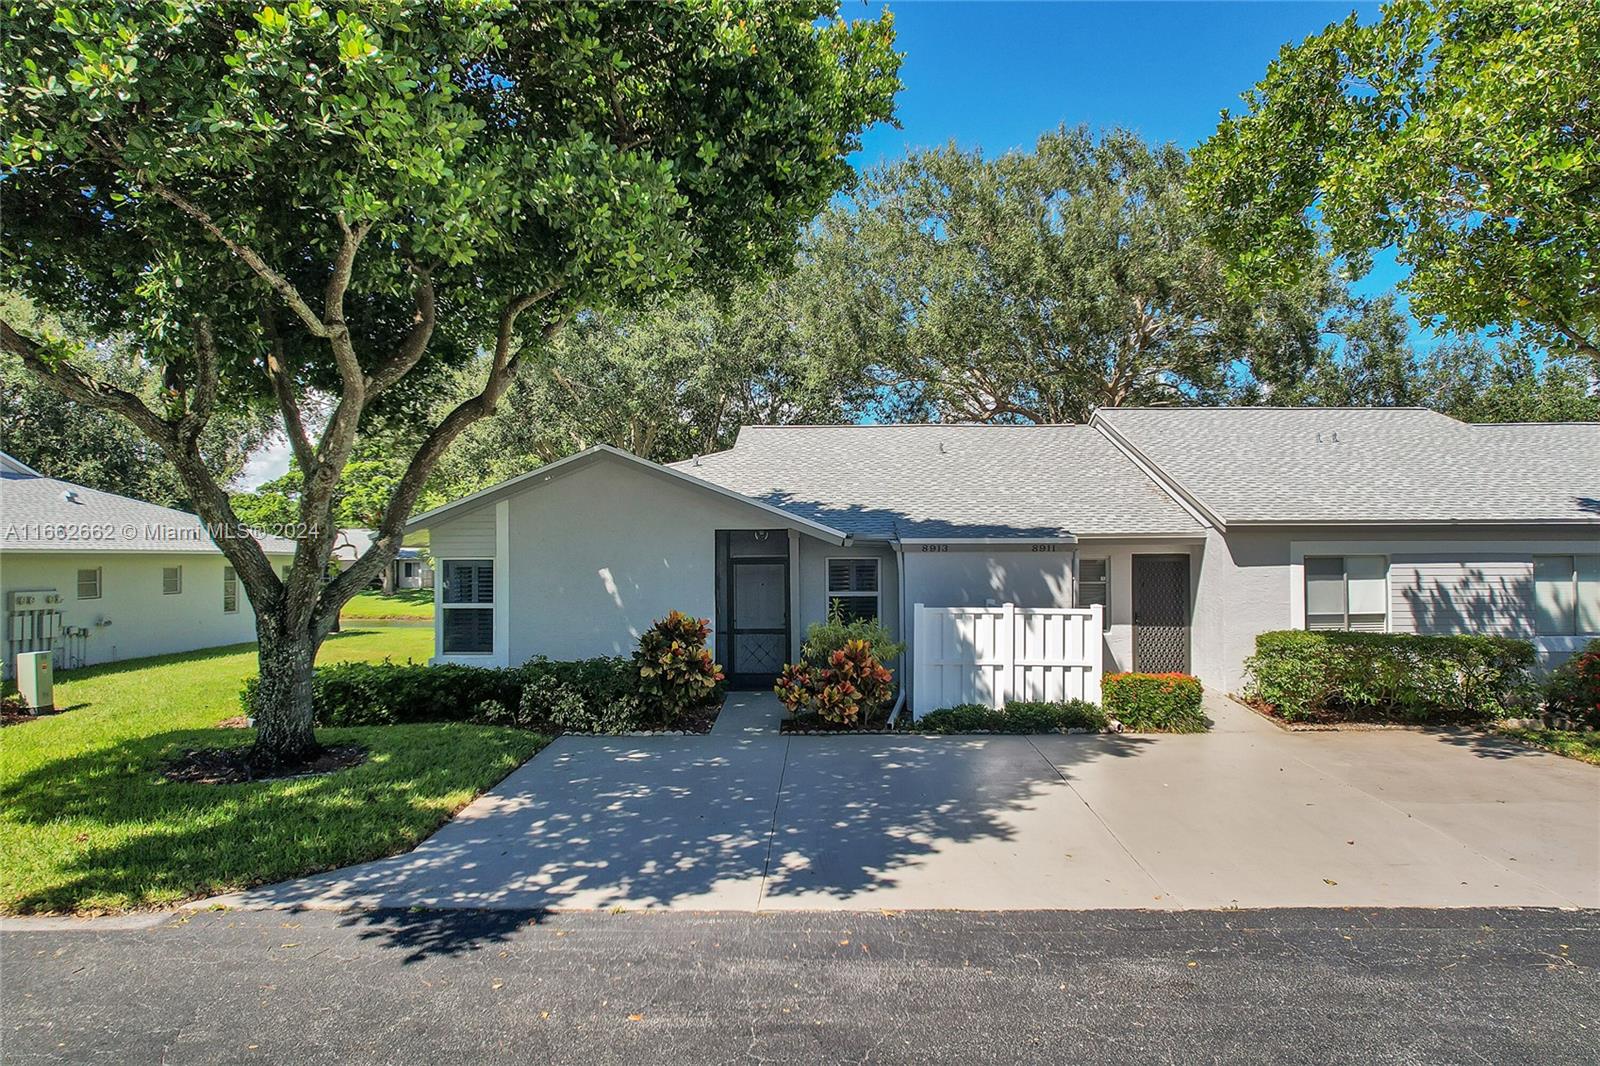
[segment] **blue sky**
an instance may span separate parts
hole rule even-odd
[[[1299,41],[1356,11],[1365,21],[1377,18],[1378,3],[1206,3],[1200,2],[1100,3],[935,2],[909,0],[887,4],[894,13],[904,86],[896,107],[901,130],[883,125],[870,131],[854,161],[859,169],[897,158],[909,149],[935,147],[951,142],[992,155],[1032,145],[1040,133],[1063,124],[1131,128],[1152,142],[1171,141],[1191,149],[1215,129],[1221,109],[1239,107],[1239,95],[1255,83],[1284,44]],[[1364,295],[1390,291],[1403,274],[1390,257],[1379,255],[1372,272],[1355,287]],[[845,0],[842,12],[847,19],[873,16],[884,4]],[[1414,328],[1413,341],[1426,346],[1432,335]]]

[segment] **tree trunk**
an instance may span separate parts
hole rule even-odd
[[[395,591],[395,564],[391,561],[384,565],[381,578],[381,590],[384,595],[392,595]]]
[[[317,648],[309,632],[289,633],[271,631],[265,626],[258,626],[259,685],[254,706],[256,737],[251,760],[262,766],[285,766],[306,762],[320,750],[313,729],[312,671]]]

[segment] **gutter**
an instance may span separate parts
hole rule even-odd
[[[906,611],[907,582],[904,561],[904,543],[897,538],[889,540],[889,545],[897,557],[897,601],[903,649],[900,658],[901,681],[895,703],[890,712],[890,723],[894,722],[906,704],[911,680],[912,646],[912,627]]]

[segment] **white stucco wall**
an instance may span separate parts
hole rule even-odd
[[[902,640],[900,616],[900,585],[897,560],[893,549],[882,543],[855,543],[849,546],[835,546],[807,536],[800,536],[797,542],[799,563],[797,594],[794,598],[796,610],[792,656],[798,654],[798,645],[810,625],[827,620],[827,559],[870,557],[879,560],[879,619],[897,640]]]
[[[441,576],[445,562],[454,558],[496,559],[496,651],[489,659],[514,665],[541,654],[557,660],[633,653],[640,632],[673,609],[714,620],[716,530],[781,529],[782,521],[749,505],[720,498],[659,473],[621,461],[599,461],[431,526],[431,551]],[[504,510],[505,545],[496,540],[496,508]],[[474,657],[451,657],[455,661],[480,661]]]
[[[56,658],[57,670],[86,665],[255,641],[255,618],[240,581],[238,611],[223,612],[223,557],[219,554],[184,553],[0,552],[0,592],[37,589],[52,590],[59,595],[63,626],[88,627],[88,638],[60,642]],[[93,567],[101,568],[101,598],[80,600],[77,595],[77,571]],[[182,592],[172,595],[163,594],[163,569],[170,566],[182,566]],[[292,561],[292,555],[272,556],[277,569]],[[12,666],[7,643],[7,673]],[[0,595],[0,608],[9,601]]]
[[[1204,546],[1198,542],[1145,540],[1133,541],[1104,541],[1088,539],[1078,542],[1077,553],[1080,559],[1107,559],[1108,583],[1107,627],[1104,637],[1104,668],[1107,673],[1132,669],[1133,619],[1133,558],[1136,554],[1175,555],[1190,555],[1191,656],[1191,668],[1197,670],[1201,661],[1203,637],[1199,614],[1200,598],[1199,591],[1204,560]]]
[[[1026,607],[1072,607],[1072,582],[1073,548],[1070,543],[1009,546],[950,543],[946,544],[911,544],[904,547],[908,603],[933,607],[1001,605],[1007,602]]]
[[[1390,559],[1390,625],[1396,631],[1450,632],[1463,630],[1437,611],[1422,625],[1416,619],[1427,600],[1450,599],[1465,616],[1483,621],[1473,630],[1529,637],[1531,603],[1516,603],[1523,573],[1531,575],[1531,557],[1536,554],[1588,554],[1600,552],[1600,536],[1553,528],[1517,530],[1449,531],[1418,529],[1320,528],[1313,530],[1242,530],[1211,534],[1196,603],[1196,671],[1208,685],[1233,690],[1244,684],[1243,660],[1253,653],[1255,635],[1265,631],[1304,627],[1304,558],[1309,555],[1384,555]],[[1538,639],[1548,662],[1574,647],[1582,638]],[[1423,589],[1421,598],[1405,594],[1408,587]]]

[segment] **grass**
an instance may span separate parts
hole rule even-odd
[[[391,595],[370,591],[357,594],[346,603],[341,611],[341,620],[430,619],[434,618],[434,591],[430,589],[399,590]],[[426,654],[432,655],[431,644]]]
[[[1564,756],[1595,765],[1600,765],[1600,733],[1557,729],[1502,728],[1498,731],[1505,736]]]
[[[253,644],[76,670],[58,675],[55,688],[60,714],[0,730],[0,913],[102,912],[163,905],[390,855],[412,846],[548,742],[541,736],[512,729],[448,723],[319,730],[324,743],[358,743],[370,751],[364,764],[328,775],[233,785],[176,784],[158,774],[163,761],[186,749],[248,744],[250,730],[215,728],[219,721],[236,714],[239,684],[256,669]],[[371,627],[338,633],[325,643],[320,661],[428,658],[434,636],[429,628]]]

